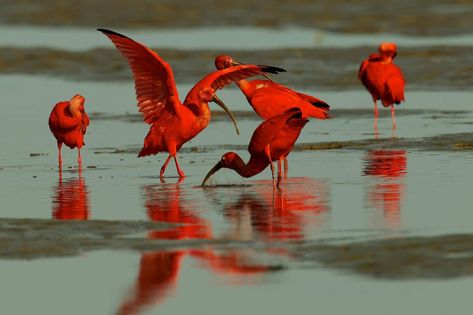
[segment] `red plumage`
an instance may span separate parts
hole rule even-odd
[[[394,104],[399,104],[405,100],[404,91],[405,81],[401,69],[392,62],[397,54],[397,46],[393,43],[382,43],[379,47],[379,54],[372,54],[366,59],[362,63],[359,68],[358,77],[366,88],[370,93],[374,102],[375,130],[377,130],[377,119],[378,115],[377,104],[377,100],[381,100],[383,106],[387,107],[391,106],[392,120],[394,129],[396,125],[394,114]]]
[[[226,106],[218,98],[214,92],[233,82],[266,72],[277,73],[284,69],[268,66],[244,65],[211,73],[198,82],[189,92],[186,97],[184,103],[180,102],[171,67],[155,52],[143,45],[121,34],[109,30],[98,29],[108,37],[127,60],[133,73],[139,110],[145,122],[151,125],[150,130],[145,138],[143,147],[139,154],[140,157],[168,151],[169,155],[161,170],[160,176],[163,177],[166,168],[171,158],[174,158],[180,178],[185,176],[178,163],[176,155],[182,145],[193,138],[207,127],[211,117],[208,103],[213,101],[220,105],[231,117],[236,127],[236,122]]]
[[[89,120],[88,116],[85,112],[84,106],[85,98],[80,95],[76,95],[69,101],[58,102],[54,107],[49,117],[49,127],[54,136],[57,140],[59,154],[58,158],[60,167],[62,165],[61,148],[63,143],[72,149],[77,148],[78,150],[78,163],[81,164],[80,150],[84,144],[84,140],[83,139],[89,124]]]

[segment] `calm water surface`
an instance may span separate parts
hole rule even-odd
[[[338,239],[351,240],[376,238],[387,239],[419,235],[438,235],[473,232],[473,219],[471,190],[473,174],[471,151],[442,151],[418,149],[376,149],[305,151],[292,153],[289,158],[289,176],[280,191],[273,191],[269,169],[249,180],[244,180],[231,171],[222,170],[210,181],[211,187],[198,187],[207,172],[227,149],[226,144],[246,145],[259,121],[253,118],[240,120],[242,135],[236,136],[229,122],[217,121],[184,147],[208,148],[180,154],[181,163],[188,176],[183,182],[171,177],[161,184],[158,176],[164,155],[137,159],[135,154],[148,130],[147,125],[119,120],[92,120],[83,153],[84,167],[80,173],[76,168],[76,152],[65,149],[62,175],[56,169],[56,147],[47,125],[47,118],[53,104],[76,93],[86,94],[86,111],[115,115],[136,112],[132,83],[113,83],[71,82],[48,78],[11,75],[0,77],[1,112],[0,117],[0,182],[1,218],[43,218],[59,220],[155,221],[173,223],[169,229],[148,232],[138,237],[159,241],[197,240],[199,245],[145,252],[113,251],[88,252],[74,257],[31,260],[0,260],[2,275],[0,290],[5,298],[0,307],[12,314],[26,314],[39,311],[51,314],[180,314],[186,312],[220,314],[263,313],[284,314],[312,309],[338,314],[363,308],[363,314],[425,313],[439,314],[468,305],[473,284],[470,279],[420,281],[416,280],[391,281],[374,279],[320,267],[309,267],[292,256],[286,244]],[[408,91],[408,103],[399,107],[398,130],[393,133],[387,110],[382,111],[379,138],[394,137],[417,139],[451,133],[472,132],[471,92],[434,92]],[[331,121],[310,121],[299,142],[347,141],[374,138],[371,115],[335,115]],[[293,38],[290,46],[352,46],[341,35],[297,31],[301,38],[277,31],[241,29],[237,35],[242,37],[249,31],[261,46],[258,36],[269,36],[267,48],[278,43],[280,37]],[[371,99],[361,88],[356,91],[321,91],[316,94],[331,104],[333,108],[351,111],[361,108],[371,109]],[[14,27],[0,30],[1,44],[21,45],[16,35],[34,38],[34,29]],[[233,110],[251,110],[240,92],[232,87],[218,93]],[[469,36],[431,39],[394,38],[404,44],[452,44],[459,40],[471,44]],[[178,36],[199,38],[199,29],[192,33],[185,31],[160,32],[160,37],[153,37],[161,47],[172,46],[169,39]],[[51,31],[47,34],[67,47],[64,37],[79,38],[90,31],[77,30]],[[232,245],[239,242],[264,243],[263,249]],[[222,248],[205,245],[209,240],[218,240],[229,246]],[[414,114],[402,115],[404,108],[426,110]],[[153,45],[151,33],[139,32],[147,43]],[[97,33],[89,48],[105,42]],[[367,36],[365,44],[377,43],[380,38]],[[182,98],[190,86],[179,86]],[[246,160],[249,156],[245,150],[236,150]],[[171,164],[167,174],[174,177],[175,171]],[[67,46],[71,49],[85,49],[89,47]],[[38,45],[33,39],[28,45]],[[449,109],[462,112],[448,113]]]

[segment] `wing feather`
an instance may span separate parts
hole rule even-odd
[[[146,123],[151,124],[164,112],[168,112],[178,115],[180,108],[180,104],[172,70],[170,66],[155,52],[143,45],[121,34],[109,30],[99,29],[105,35],[110,39],[127,60],[133,73],[135,84],[135,90],[138,103],[139,111],[142,115],[143,119]]]

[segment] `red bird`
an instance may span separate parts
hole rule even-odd
[[[265,120],[277,115],[282,114],[291,108],[296,107],[301,110],[303,118],[312,117],[319,119],[326,119],[329,117],[328,113],[330,106],[325,102],[313,96],[297,92],[285,86],[272,81],[267,75],[263,74],[269,80],[254,80],[250,81],[244,80],[239,80],[237,84],[256,113]],[[230,56],[226,55],[218,55],[215,60],[215,65],[217,69],[224,69],[243,64],[236,61]],[[287,172],[287,159],[283,157],[285,173]],[[282,161],[278,161],[279,169]]]
[[[274,116],[282,114],[291,108],[296,107],[301,110],[303,118],[312,117],[320,119],[324,119],[328,118],[329,105],[323,101],[312,96],[297,92],[280,84],[274,82],[267,76],[268,80],[258,80],[248,81],[243,79],[236,82],[245,95],[249,103],[257,114],[266,120]],[[224,55],[216,56],[215,65],[219,70],[241,65],[241,63],[233,60],[232,56]]]
[[[394,104],[400,104],[404,99],[404,91],[405,81],[401,69],[392,62],[397,54],[397,46],[393,43],[381,43],[378,49],[379,54],[372,54],[366,59],[362,63],[359,69],[358,77],[370,93],[374,102],[374,113],[375,119],[374,126],[377,130],[378,109],[377,106],[377,100],[381,100],[382,104],[386,107],[390,106],[392,118],[393,128],[396,128],[395,113]]]
[[[288,155],[300,134],[302,129],[309,120],[302,117],[302,113],[300,109],[296,108],[291,108],[283,114],[275,116],[265,121],[259,125],[253,134],[248,147],[248,150],[251,156],[249,162],[245,164],[241,158],[235,152],[229,152],[223,155],[221,159],[208,173],[202,183],[202,187],[210,177],[221,168],[229,168],[234,170],[243,177],[251,177],[263,171],[269,165],[271,166],[272,176],[274,185],[274,172],[273,161],[278,160],[280,161]],[[281,179],[281,169],[279,169],[278,176],[278,180],[276,186],[278,186]]]
[[[89,124],[89,120],[88,116],[85,112],[84,107],[85,98],[80,95],[76,95],[69,101],[64,101],[56,104],[53,109],[49,117],[49,126],[51,131],[57,140],[58,152],[58,163],[60,168],[62,165],[62,159],[61,152],[62,144],[64,143],[72,149],[77,147],[78,151],[78,163],[81,167],[81,157],[80,150],[84,144],[83,138],[86,132],[87,127]]]
[[[216,96],[215,92],[231,82],[267,72],[276,73],[284,71],[283,69],[268,66],[244,65],[214,72],[207,75],[190,90],[185,99],[184,103],[180,103],[171,67],[155,52],[143,45],[123,35],[109,30],[99,29],[113,42],[118,50],[127,58],[134,76],[138,106],[145,122],[152,125],[144,141],[144,145],[138,157],[156,154],[160,152],[168,152],[169,155],[161,169],[160,176],[162,178],[169,162],[173,158],[180,177],[186,176],[178,164],[176,156],[182,145],[193,138],[207,126],[211,116],[208,103],[212,101],[221,106],[229,115],[236,127],[236,123],[233,116],[223,102]]]

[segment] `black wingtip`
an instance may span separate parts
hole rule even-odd
[[[323,109],[330,109],[330,107],[327,103],[323,102],[314,102],[311,104],[318,108]]]
[[[297,118],[301,118],[302,116],[302,111],[297,107],[292,107],[285,112],[288,114],[293,114],[288,118],[290,119]]]
[[[119,36],[124,38],[128,38],[127,37],[119,33],[106,29],[98,28],[97,30],[105,34],[106,35],[114,35]]]
[[[268,73],[277,74],[281,72],[286,72],[286,70],[278,67],[263,65],[259,65],[264,72]]]

